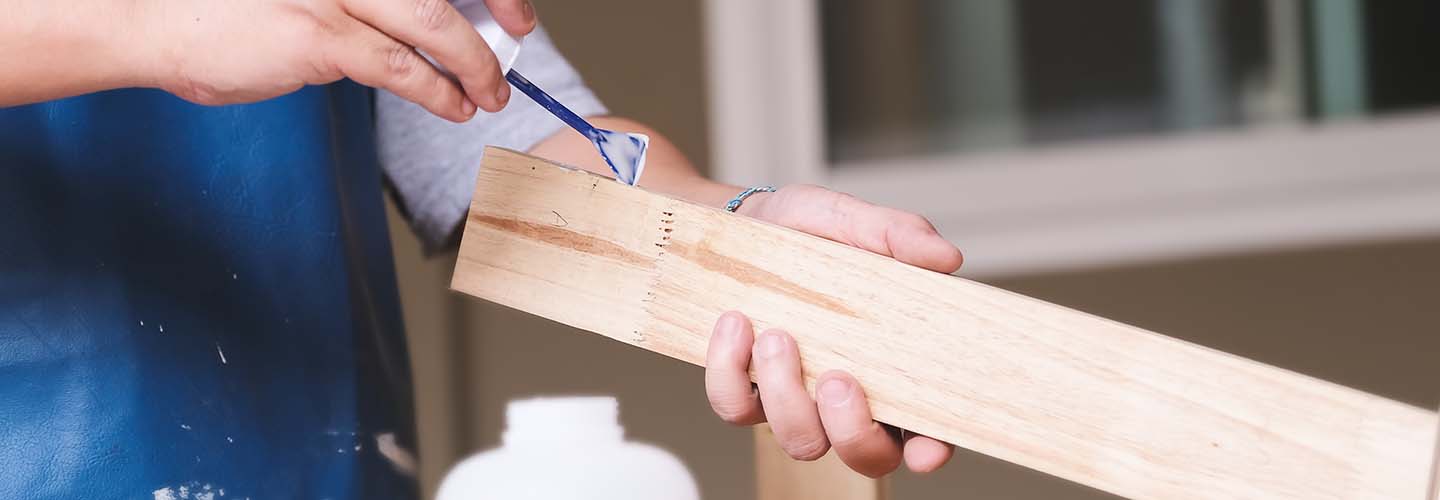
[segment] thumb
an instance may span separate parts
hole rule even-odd
[[[880,209],[892,213],[885,227],[885,240],[892,256],[899,261],[941,273],[952,273],[958,270],[963,263],[963,255],[957,247],[945,239],[927,219],[918,215],[887,208]]]
[[[851,197],[849,202],[837,204],[837,209],[844,212],[837,218],[848,223],[840,225],[839,229],[849,244],[877,253],[890,256],[904,263],[947,274],[957,271],[963,262],[963,257],[959,249],[944,238],[928,220],[919,215],[886,207],[877,206]]]
[[[519,37],[527,35],[536,28],[537,20],[535,10],[532,3],[528,0],[483,0],[486,6],[496,21],[505,31],[513,36]]]
[[[794,196],[785,196],[772,211],[775,223],[893,258],[911,265],[947,274],[957,271],[964,261],[960,250],[944,238],[928,220],[916,214],[872,204],[850,195],[832,191],[816,186],[799,185],[786,187]]]

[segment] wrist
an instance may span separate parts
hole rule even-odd
[[[100,51],[112,65],[110,73],[116,87],[135,87],[162,88],[165,79],[161,69],[167,66],[160,62],[163,46],[154,39],[167,30],[164,24],[158,19],[163,11],[164,2],[156,1],[117,0],[109,3],[115,9],[108,18],[101,20]]]
[[[739,205],[734,209],[733,213],[759,219],[769,201],[777,193],[773,191],[764,191],[756,190],[739,200]],[[705,204],[726,210],[727,205],[734,201],[751,188],[721,183],[713,183],[715,192],[711,200],[707,200]]]
[[[707,205],[729,211],[736,214],[757,218],[763,213],[769,201],[775,194],[776,189],[768,186],[755,186],[745,187],[715,182],[711,182],[709,188],[711,193],[702,200],[695,200]],[[733,204],[734,208],[729,207]]]
[[[765,218],[760,215],[765,214],[765,208],[776,193],[772,191],[767,192],[756,192],[747,197],[734,212],[734,213],[753,218]]]
[[[743,213],[739,210],[752,198],[777,191],[773,186],[766,185],[752,187],[742,190],[727,202],[724,208],[727,211],[734,213]],[[756,199],[755,203],[751,203],[752,213],[755,206],[760,203],[760,199]]]
[[[716,182],[694,174],[676,178],[667,179],[668,182],[646,182],[642,180],[641,185],[666,194],[698,204],[722,209],[729,200],[744,189],[724,183]]]
[[[147,53],[140,39],[152,30],[150,26],[138,20],[144,0],[104,0],[80,5],[69,2],[35,1],[5,6],[10,10],[0,17],[0,58],[5,60],[6,70],[0,72],[0,106],[40,102],[105,90],[148,84],[144,69],[154,66],[141,62]]]
[[[742,195],[751,188],[711,181],[697,176],[696,181],[673,193],[687,200],[716,208],[725,209],[727,205]],[[757,217],[764,212],[764,208],[776,193],[772,191],[762,191],[756,190],[743,198],[734,213],[751,217]]]

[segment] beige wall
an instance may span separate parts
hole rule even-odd
[[[995,281],[1000,286],[1214,347],[1432,408],[1440,401],[1440,309],[1440,239],[1220,258]],[[459,297],[445,291],[453,255],[424,260],[408,230],[393,213],[391,222],[414,364],[422,442],[422,477],[427,493],[456,457],[496,444],[505,400],[535,394],[616,394],[621,399],[623,420],[633,438],[658,444],[681,455],[696,473],[706,499],[752,499],[749,431],[726,427],[710,414],[702,392],[700,369],[503,308]],[[706,159],[702,47],[698,0],[660,2],[572,0],[537,0],[540,14],[561,47],[615,112],[647,122],[666,132],[698,161]],[[1005,498],[1106,498],[1103,494],[963,451],[952,466],[925,479],[902,473],[893,486],[898,499]],[[644,61],[617,60],[605,43],[646,51]]]
[[[638,120],[664,132],[693,161],[703,166],[709,155],[706,138],[705,91],[700,2],[696,0],[534,0],[542,22],[560,49],[585,78],[587,83],[610,108],[613,113]],[[635,57],[619,57],[617,49],[634,53]]]

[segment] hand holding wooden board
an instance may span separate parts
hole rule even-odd
[[[846,370],[865,387],[875,419],[1125,497],[1160,498],[1424,499],[1436,440],[1436,413],[956,277],[930,272],[861,250],[711,208],[694,205],[507,150],[491,148],[485,152],[452,283],[453,289],[695,364],[703,364],[711,327],[722,311],[740,310],[762,327],[785,327],[799,345],[808,383],[828,369]]]

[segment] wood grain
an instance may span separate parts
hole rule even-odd
[[[454,289],[695,364],[702,364],[712,323],[724,310],[744,310],[762,327],[785,327],[799,344],[808,382],[828,369],[848,370],[864,385],[876,419],[1109,492],[1133,498],[1235,498],[1380,499],[1424,498],[1438,420],[1435,413],[953,276],[934,273],[819,238],[652,193],[510,151],[491,148],[485,154],[452,282]]]
[[[759,424],[754,429],[757,500],[888,500],[888,480],[869,478],[851,470],[832,452],[813,462],[803,462],[792,459],[779,447],[769,424]]]

